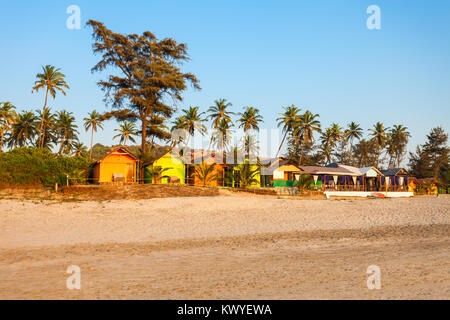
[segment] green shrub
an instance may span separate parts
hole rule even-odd
[[[0,153],[0,185],[32,185],[53,186],[56,182],[61,185],[66,184],[66,178],[67,174],[71,178],[70,183],[73,184],[86,182],[89,174],[89,169],[93,161],[80,157],[69,157],[56,155],[46,149],[25,147],[15,149],[4,153]]]

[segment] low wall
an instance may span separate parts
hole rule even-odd
[[[387,192],[387,196],[385,192],[367,192],[345,191],[326,191],[324,193],[328,199],[332,197],[367,197],[392,198],[413,197],[415,193],[411,192]]]
[[[174,197],[187,197],[210,196],[218,196],[219,192],[217,188],[209,187],[196,187],[184,185],[154,184],[148,184],[144,185],[134,185],[114,186],[98,185],[92,186],[88,185],[72,186],[62,188],[62,193],[66,196],[75,197],[81,200],[110,200],[133,199],[137,200],[144,199]]]

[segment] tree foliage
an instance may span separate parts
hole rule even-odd
[[[85,183],[89,175],[89,169],[92,162],[85,158],[81,157],[70,157],[57,155],[46,149],[27,147],[22,147],[6,152],[0,153],[0,185],[6,186],[21,185],[39,185],[47,187],[53,187],[55,183],[64,186],[67,182],[67,175],[71,184],[78,183]]]
[[[94,41],[93,48],[94,53],[101,55],[101,60],[92,68],[92,72],[101,72],[112,66],[118,73],[109,75],[108,79],[99,81],[98,85],[105,91],[105,101],[113,106],[113,110],[105,115],[106,118],[113,117],[121,121],[127,120],[133,122],[137,120],[141,121],[141,147],[144,154],[146,150],[147,136],[150,135],[165,139],[170,135],[163,125],[166,119],[170,118],[176,109],[166,101],[178,102],[183,100],[182,93],[186,90],[189,83],[196,89],[200,89],[197,78],[191,73],[181,72],[180,65],[189,59],[186,44],[180,44],[170,38],[159,40],[150,32],[146,31],[142,35],[134,34],[123,35],[112,31],[105,27],[103,23],[90,19],[86,24],[92,28]]]
[[[411,174],[418,178],[437,178],[448,175],[447,171],[450,167],[449,162],[450,149],[447,145],[448,140],[448,136],[442,127],[437,127],[432,129],[430,133],[427,136],[427,140],[425,144],[417,146],[415,153],[410,152],[410,158],[409,165]]]

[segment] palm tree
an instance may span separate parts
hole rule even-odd
[[[37,80],[35,81],[35,85],[32,89],[32,93],[41,89],[45,89],[45,101],[43,109],[43,114],[45,114],[47,104],[48,94],[50,94],[54,100],[57,93],[55,92],[60,91],[63,95],[67,95],[63,88],[70,89],[65,80],[65,74],[61,73],[59,68],[55,68],[54,66],[46,65],[47,66],[42,66],[43,72],[36,75]],[[38,147],[41,147],[41,137],[43,122],[43,118],[39,130]]]
[[[250,130],[260,131],[259,130],[259,125],[263,120],[262,116],[258,113],[261,112],[256,108],[246,106],[244,112],[242,113],[237,113],[240,117],[237,121],[240,123],[239,128],[243,128],[244,132],[246,133]]]
[[[388,127],[384,127],[383,123],[379,122],[377,122],[373,127],[373,129],[369,129],[370,135],[372,137],[371,140],[375,143],[377,150],[377,157],[375,166],[378,167],[380,161],[381,151],[381,150],[385,148],[386,145],[389,140],[389,135],[388,131],[389,129]]]
[[[220,99],[213,102],[216,103],[207,110],[209,114],[207,118],[207,119],[211,119],[213,120],[212,127],[213,129],[218,128],[222,119],[228,120],[226,121],[231,122],[231,115],[234,115],[234,113],[230,111],[226,110],[233,105],[227,101],[226,99]]]
[[[30,111],[23,111],[16,116],[14,122],[12,126],[12,131],[10,135],[9,144],[10,148],[11,146],[18,147],[16,146],[22,147],[29,143],[33,143],[35,136],[37,132],[37,123],[38,119],[34,113]]]
[[[259,123],[263,121],[258,109],[253,107],[246,106],[243,113],[237,113],[241,117],[237,121],[240,123],[239,128],[243,128],[244,132],[244,149],[246,158],[250,156],[250,150],[255,151],[259,148],[256,146],[257,142],[255,136],[249,134],[250,129],[251,130],[259,131]]]
[[[61,154],[64,150],[65,153],[69,154],[73,147],[73,141],[76,141],[78,132],[77,130],[78,126],[75,123],[75,119],[72,112],[64,111],[58,111],[56,117],[57,115],[56,126],[55,124],[60,145],[59,152],[57,153]]]
[[[408,133],[408,128],[402,125],[394,125],[392,129],[391,129],[389,133],[388,146],[388,152],[390,156],[389,166],[395,165],[399,167],[405,153],[406,153],[406,149],[409,139],[411,136],[409,132]]]
[[[254,159],[257,157],[259,149],[258,142],[255,136],[256,135],[247,134],[244,138],[243,145],[243,149],[246,158],[250,158]]]
[[[302,193],[306,190],[312,189],[311,188],[311,184],[315,183],[314,182],[314,179],[308,174],[304,174],[300,175],[299,179],[295,181],[293,186],[297,188],[300,193]]]
[[[344,131],[346,139],[348,139],[350,142],[350,150],[353,150],[353,145],[354,139],[360,140],[362,138],[363,134],[363,130],[360,126],[360,125],[354,122],[350,122],[352,123],[348,124],[348,129],[347,129]]]
[[[332,150],[330,145],[328,144],[322,144],[319,148],[319,155],[324,158],[326,162],[325,164],[327,164],[331,162],[332,154]]]
[[[341,141],[344,136],[344,131],[343,133],[344,128],[343,128],[338,124],[333,122],[330,128],[330,132],[333,143],[333,147],[334,146],[339,142],[341,142]]]
[[[36,110],[38,116],[38,120],[41,124],[41,147],[50,149],[57,140],[54,129],[56,120],[55,114],[52,115],[50,107],[44,110],[46,111]]]
[[[301,151],[300,155],[299,164],[302,164],[302,160],[304,147],[313,143],[315,139],[314,138],[314,132],[321,132],[321,128],[320,121],[316,119],[321,115],[312,113],[307,109],[304,114],[300,116],[298,120],[294,125],[292,133],[293,137],[296,138],[299,143],[301,143]]]
[[[251,165],[247,163],[245,163],[237,166],[235,169],[237,173],[238,182],[239,182],[241,188],[248,188],[246,187],[253,185],[251,184],[256,184],[260,181],[258,181],[257,177],[260,171],[259,167],[254,168],[253,170]]]
[[[214,130],[211,141],[217,149],[222,151],[224,155],[224,162],[226,162],[226,153],[228,149],[231,142],[232,131],[231,128],[232,125],[226,118],[222,118],[220,122],[218,127]]]
[[[225,123],[232,124],[231,115],[234,115],[234,113],[228,110],[226,110],[233,105],[225,99],[214,100],[214,105],[210,107],[207,111],[208,115],[205,120],[212,119],[212,129],[217,129],[220,125]],[[214,133],[211,138],[210,145],[214,142]]]
[[[218,177],[216,171],[215,172],[216,163],[211,163],[213,164],[209,165],[204,162],[203,161],[200,165],[196,166],[193,176],[198,178],[201,182],[203,187],[211,184],[214,181],[218,179]]]
[[[154,166],[152,165],[145,168],[148,178],[149,178],[151,183],[161,183],[161,180],[164,178],[168,178],[170,177],[164,174],[164,173],[169,170],[173,168],[169,167],[167,167],[163,168],[159,166],[154,167],[156,166]]]
[[[118,129],[113,130],[119,133],[113,137],[113,139],[120,138],[120,145],[124,145],[126,146],[128,140],[129,140],[134,143],[136,143],[135,139],[132,137],[138,134],[138,132],[135,124],[130,122],[124,121],[124,123],[120,124],[120,128]]]
[[[84,156],[87,152],[87,148],[82,142],[78,141],[77,140],[74,144],[73,142],[73,148],[74,156],[79,157],[84,157]]]
[[[278,150],[276,156],[277,157],[284,143],[286,137],[288,133],[291,133],[296,123],[298,123],[300,117],[299,113],[301,109],[296,107],[292,105],[288,107],[283,107],[284,111],[285,112],[281,113],[279,118],[277,118],[278,123],[278,127],[282,126],[282,130],[284,133],[284,135]]]
[[[196,130],[203,135],[207,130],[203,123],[204,119],[202,118],[203,112],[201,114],[199,111],[199,107],[197,106],[195,107],[189,107],[189,109],[183,109],[182,111],[183,115],[179,117],[176,121],[177,129],[185,130],[188,134],[188,139],[187,137],[186,145],[188,144],[191,136],[194,136]]]
[[[15,106],[13,105],[9,102],[2,102],[1,104],[0,102],[1,107],[0,108],[0,152],[2,152],[6,133],[7,133],[12,130],[12,126],[14,122],[14,120],[16,116],[15,110]]]
[[[90,113],[88,113],[88,117],[84,118],[84,125],[86,132],[90,130],[91,128],[91,141],[90,156],[89,154],[90,160],[92,157],[93,137],[95,131],[96,133],[98,128],[103,129],[103,121],[101,115],[95,110],[94,110]]]
[[[323,146],[322,153],[325,157],[327,159],[328,163],[331,162],[331,157],[335,148],[337,143],[342,141],[344,137],[343,128],[338,125],[340,124],[333,123],[332,125],[323,132],[320,139]]]

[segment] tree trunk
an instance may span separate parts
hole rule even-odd
[[[45,98],[44,108],[43,109],[42,118],[39,131],[38,147],[42,147],[40,146],[44,144],[43,143],[42,144],[41,139],[43,124],[45,115],[46,105],[47,105],[48,93],[49,90],[47,86],[47,88]]]
[[[145,116],[142,116],[141,120],[142,124],[141,123],[142,128],[141,141],[141,151],[142,155],[145,155],[146,151],[146,140],[147,134],[146,130],[147,126],[147,120]],[[143,163],[144,162],[140,161],[139,168],[140,168],[139,173],[139,183],[144,183],[144,168]]]
[[[4,128],[1,129],[1,134],[0,147],[0,151],[1,153],[3,149],[4,135]]]
[[[66,134],[62,135],[60,148],[59,150],[59,154],[63,153],[62,152],[65,141],[65,135]]]
[[[278,150],[275,158],[277,158],[281,149],[283,145],[288,132],[289,131],[286,131],[283,138],[279,148]]]
[[[92,155],[93,141],[93,136],[94,130],[92,126],[91,135],[91,143],[90,150],[90,154],[89,158],[92,159]]]

